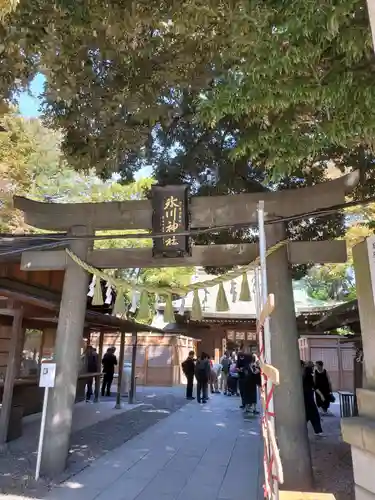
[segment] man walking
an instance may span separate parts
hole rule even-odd
[[[103,372],[103,379],[101,391],[101,394],[104,398],[104,395],[109,396],[111,395],[111,386],[114,376],[115,366],[117,366],[117,359],[115,355],[116,347],[112,347],[107,349],[107,351],[102,360]]]
[[[187,358],[182,364],[182,368],[183,372],[186,377],[187,381],[186,392],[186,399],[190,400],[194,400],[193,393],[194,376],[195,370],[194,351],[190,351]]]

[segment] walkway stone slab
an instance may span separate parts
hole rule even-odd
[[[47,498],[53,500],[132,500],[260,500],[262,478],[261,463],[262,444],[258,419],[246,421],[238,407],[239,402],[237,398],[227,398],[222,395],[214,395],[205,406],[193,402],[124,444],[120,447],[95,461],[93,465],[75,476],[71,481],[53,489]]]

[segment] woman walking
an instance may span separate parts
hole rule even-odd
[[[306,416],[306,421],[311,423],[314,431],[315,435],[319,436],[323,436],[323,431],[321,425],[321,421],[318,409],[316,405],[314,396],[315,390],[313,367],[309,364],[305,365],[303,361],[301,361],[301,367],[303,371],[303,388],[304,400]]]
[[[316,390],[316,402],[317,406],[323,413],[323,415],[332,415],[329,409],[331,402],[334,402],[334,397],[332,393],[332,388],[330,379],[322,361],[316,361],[316,367],[314,377],[315,386]]]

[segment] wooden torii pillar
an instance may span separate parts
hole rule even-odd
[[[346,262],[346,246],[344,241],[318,241],[314,242],[291,242],[269,257],[268,268],[268,290],[275,295],[276,301],[271,323],[273,358],[273,364],[279,369],[282,382],[275,392],[276,427],[284,471],[285,488],[309,489],[311,485],[311,463],[302,393],[297,329],[295,316],[290,264]],[[250,224],[257,221],[257,205],[260,200],[265,201],[265,212],[270,217],[288,217],[330,207],[344,203],[346,194],[354,188],[358,181],[358,174],[355,172],[335,180],[302,189],[211,197],[192,197],[190,208],[192,229],[239,224]],[[48,204],[17,197],[14,200],[14,207],[24,212],[26,223],[37,228],[54,231],[66,231],[74,225],[90,227],[94,230],[124,230],[129,229],[152,230],[152,206],[149,200],[138,200],[119,202],[66,204]],[[191,257],[154,259],[151,249],[129,249],[89,250],[84,241],[72,242],[72,250],[91,265],[101,268],[136,268],[182,266],[206,266],[246,265],[258,255],[258,244],[195,246]],[[31,251],[23,253],[21,266],[22,270],[67,270],[64,284],[62,305],[59,319],[57,348],[69,354],[72,360],[72,350],[77,348],[76,338],[82,331],[84,310],[86,303],[87,276],[72,263],[64,251]],[[62,365],[65,361],[60,353],[57,384],[53,392],[53,403],[50,408],[49,425],[56,433],[57,437],[46,440],[48,451],[45,455],[50,462],[46,461],[44,471],[57,474],[64,469],[68,448],[73,403],[72,390],[76,370],[71,371]],[[267,243],[270,247],[277,241],[284,239],[284,227],[280,224],[267,228]],[[70,349],[66,345],[71,335],[75,343]],[[64,386],[63,376],[67,378],[69,390]]]

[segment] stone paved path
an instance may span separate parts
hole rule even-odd
[[[238,407],[238,399],[215,395],[210,400],[207,405],[201,406],[194,402],[185,406],[176,412],[127,442],[115,450],[98,459],[89,467],[58,487],[51,490],[47,498],[53,500],[151,500],[255,500],[261,499],[261,460],[262,446],[258,420],[245,421]]]
[[[8,449],[5,453],[0,454],[0,500],[5,495],[10,495],[41,499],[45,497],[53,482],[58,484],[85,469],[89,465],[143,432],[160,421],[168,417],[187,403],[184,397],[184,388],[178,387],[161,388],[143,387],[137,392],[137,400],[144,405],[125,412],[126,402],[124,404],[124,411],[114,410],[115,401],[113,397],[108,403],[112,408],[112,412],[106,415],[111,417],[94,423],[96,416],[88,418],[87,426],[82,429],[82,422],[74,422],[71,440],[70,454],[65,472],[53,481],[48,481],[42,477],[37,483],[34,479],[36,462],[36,454],[40,424],[40,419],[35,418],[24,426],[24,434],[20,439],[10,442]],[[101,405],[87,405],[87,410],[95,413],[100,409]],[[74,431],[78,424],[78,430]],[[14,498],[5,497],[9,500]]]

